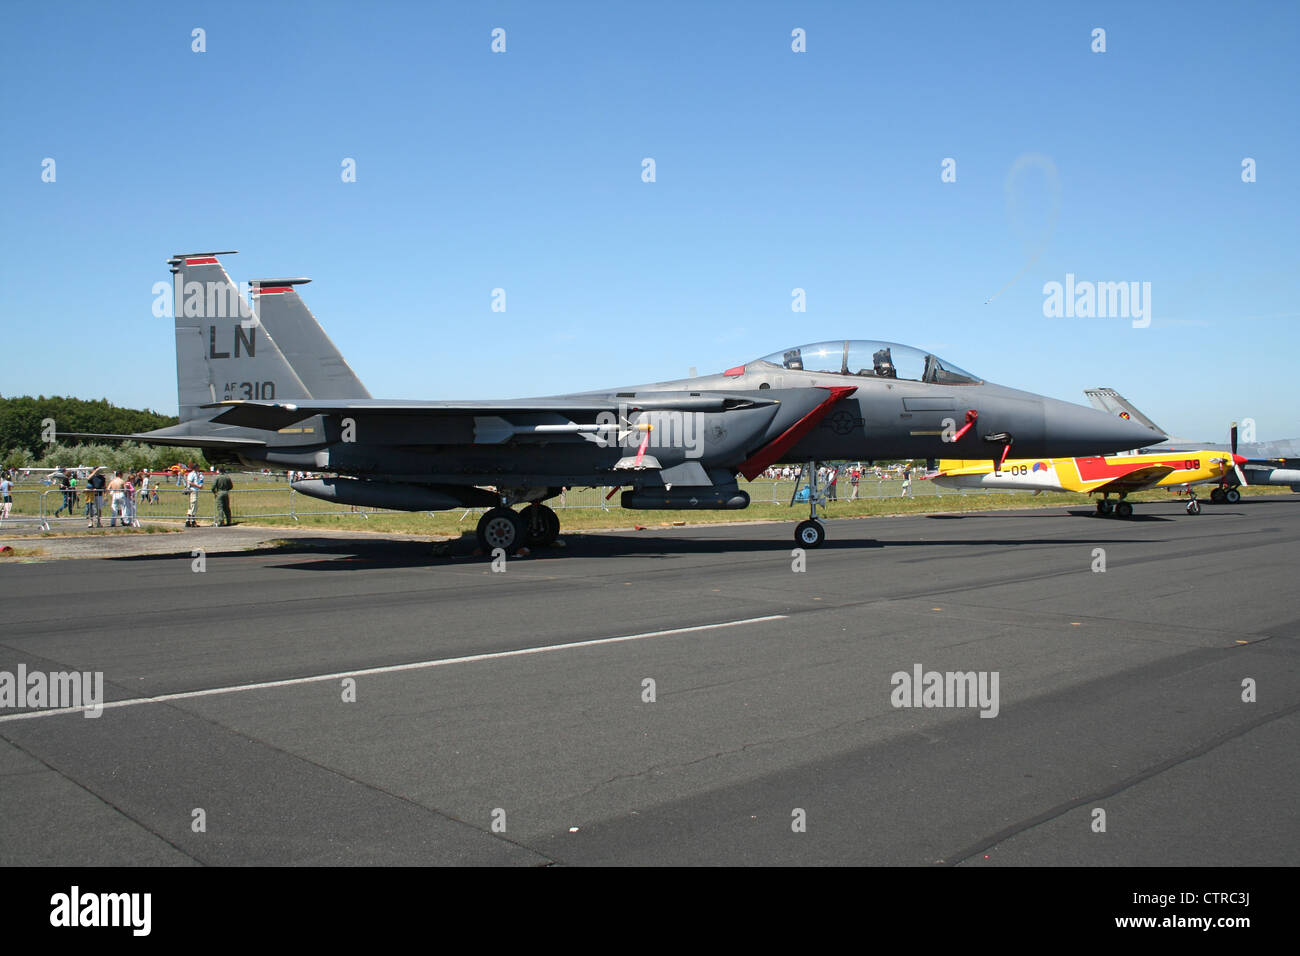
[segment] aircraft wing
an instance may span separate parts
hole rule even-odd
[[[149,444],[164,444],[168,446],[206,448],[235,450],[255,446],[264,448],[265,442],[255,439],[204,436],[200,437],[183,435],[169,436],[161,436],[146,433],[132,434],[96,433],[56,432],[56,437],[65,438],[130,441],[134,441]]]
[[[572,414],[629,411],[660,410],[699,412],[720,412],[778,404],[776,399],[755,398],[735,393],[648,392],[641,396],[578,396],[524,400],[488,400],[473,402],[437,402],[360,400],[348,402],[309,400],[286,402],[247,400],[207,404],[203,408],[227,408],[212,419],[215,423],[275,431],[315,415],[360,415],[390,417],[428,417],[547,413]]]
[[[1089,493],[1129,493],[1147,488],[1157,483],[1175,470],[1171,465],[1152,465],[1150,466],[1139,466],[1103,485],[1089,489]]]

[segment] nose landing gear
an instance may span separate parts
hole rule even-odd
[[[817,462],[808,462],[805,469],[808,479],[810,518],[797,525],[794,536],[796,543],[805,548],[818,548],[824,543],[826,532],[817,515],[817,506],[825,504],[825,494],[818,488],[817,469]]]

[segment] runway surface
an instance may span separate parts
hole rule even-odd
[[[0,671],[103,671],[110,706],[100,717],[0,708],[0,864],[387,864],[1047,864],[1296,864],[1300,834],[1293,796],[1300,787],[1297,555],[1300,549],[1300,497],[1250,498],[1188,517],[1178,504],[1142,504],[1132,522],[1056,510],[829,521],[827,543],[794,572],[792,523],[568,536],[568,547],[510,561],[499,574],[481,557],[430,558],[427,545],[382,539],[311,538],[277,550],[209,552],[201,574],[189,553],[0,566]],[[894,707],[892,674],[922,671],[997,673],[997,716],[982,718],[977,707]]]

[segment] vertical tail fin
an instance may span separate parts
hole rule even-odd
[[[212,418],[216,411],[199,407],[204,404],[231,399],[308,399],[313,397],[266,330],[261,326],[247,299],[230,279],[218,257],[229,252],[176,255],[168,261],[173,273],[179,415],[182,421]]]
[[[1138,422],[1165,435],[1169,434],[1155,424],[1123,396],[1113,389],[1109,388],[1085,389],[1084,394],[1095,408],[1107,413]]]
[[[304,278],[254,280],[252,284],[253,304],[263,328],[273,337],[293,369],[316,399],[344,400],[372,398],[370,394],[306,305],[295,287],[312,281]]]

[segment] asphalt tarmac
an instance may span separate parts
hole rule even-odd
[[[1139,505],[1135,521],[1096,518],[1088,509],[828,521],[828,541],[796,572],[792,523],[568,535],[565,547],[493,565],[463,552],[437,559],[418,541],[300,535],[287,548],[226,551],[209,535],[200,572],[183,535],[182,553],[0,565],[0,680],[7,671],[102,671],[109,705],[99,717],[0,705],[0,863],[8,865],[454,864],[1295,865],[1299,857],[1300,609],[1296,582],[1300,497],[1251,498],[1188,517],[1177,503]],[[988,693],[982,702],[937,694],[895,707],[915,670],[973,673]]]

